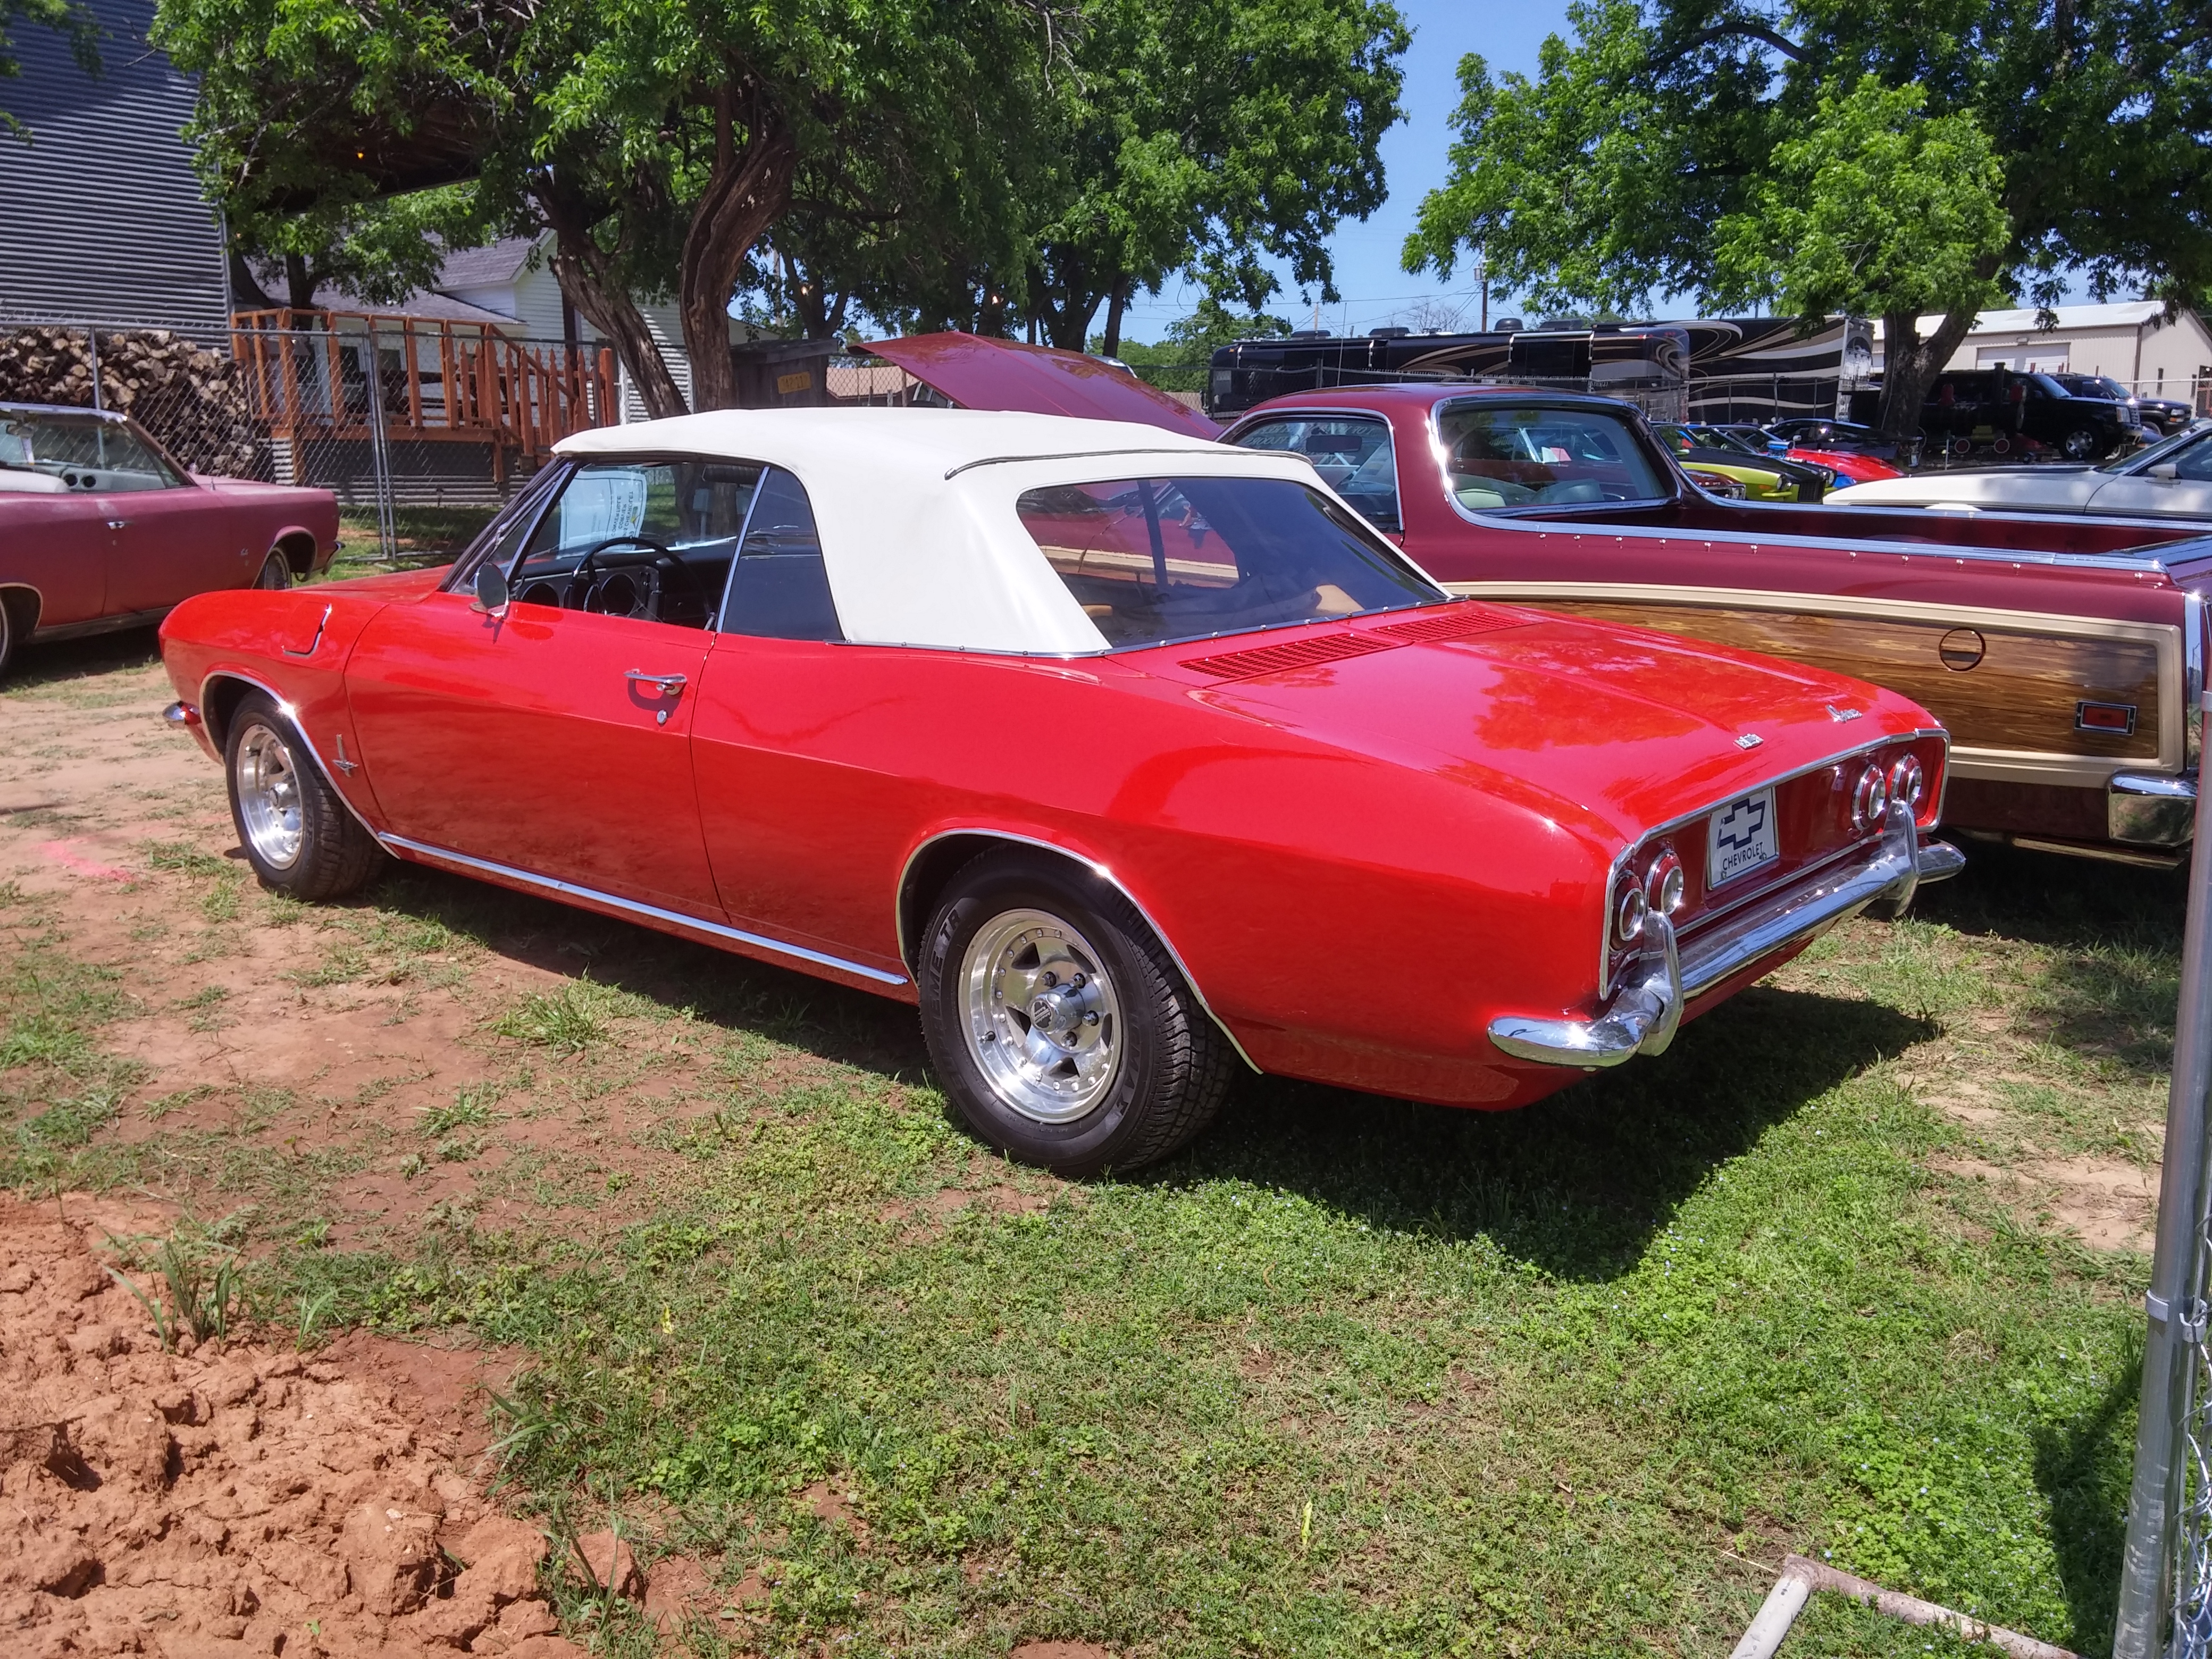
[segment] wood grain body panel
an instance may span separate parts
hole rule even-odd
[[[1952,734],[1954,775],[1997,781],[2099,787],[2121,769],[2179,770],[2182,750],[2181,657],[2179,630],[2160,625],[1945,606],[1923,606],[1827,595],[1753,594],[1713,590],[1486,582],[1449,584],[1453,590],[1519,601],[1591,619],[1655,629],[1769,654],[1873,682],[1921,702]],[[2138,711],[2133,734],[2075,730],[2076,704],[2084,700],[2131,705]],[[1978,664],[1964,672],[1945,665],[1941,646],[1963,629],[1978,634],[1985,647]]]

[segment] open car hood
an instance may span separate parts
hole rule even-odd
[[[1139,422],[1212,440],[1224,429],[1204,416],[1109,362],[1076,353],[955,331],[872,342],[864,348],[934,388],[961,407],[977,410],[1049,414]]]

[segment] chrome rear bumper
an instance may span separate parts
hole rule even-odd
[[[2112,841],[2128,845],[2167,848],[2186,847],[2193,838],[2198,780],[2191,772],[2177,775],[2123,772],[2112,777],[2107,787],[2107,830]]]
[[[1672,1040],[1686,1003],[1778,950],[1811,939],[1864,909],[1893,917],[1904,910],[1921,883],[1947,879],[1964,866],[1964,854],[1945,842],[1920,845],[1911,811],[1901,802],[1891,805],[1881,839],[1862,857],[1823,870],[1805,884],[1780,891],[1723,920],[1684,945],[1663,919],[1626,975],[1626,982],[1595,1019],[1504,1016],[1492,1022],[1488,1034],[1496,1048],[1516,1059],[1589,1070],[1617,1066],[1635,1055],[1662,1054]]]

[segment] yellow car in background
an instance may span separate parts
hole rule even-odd
[[[1670,449],[1687,471],[1723,476],[1739,483],[1747,500],[1810,504],[1820,501],[1835,475],[1826,468],[1763,455],[1729,434],[1708,427],[1654,422],[1650,429]]]

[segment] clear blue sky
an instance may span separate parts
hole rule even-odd
[[[1493,69],[1534,73],[1538,51],[1546,34],[1565,32],[1565,0],[1397,0],[1414,34],[1405,60],[1404,118],[1382,142],[1389,198],[1369,221],[1342,226],[1332,243],[1341,305],[1327,308],[1322,325],[1340,332],[1359,332],[1395,321],[1412,324],[1420,302],[1465,309],[1466,326],[1473,327],[1478,316],[1466,267],[1449,287],[1401,270],[1400,251],[1424,194],[1443,182],[1450,132],[1449,118],[1458,100],[1456,68],[1463,54],[1479,52]],[[1126,337],[1150,342],[1195,305],[1196,289],[1172,279],[1158,297],[1139,296],[1124,322]],[[1311,310],[1300,311],[1297,293],[1287,284],[1269,309],[1310,322]],[[1104,325],[1103,307],[1093,330]],[[1493,294],[1492,319],[1500,313]]]

